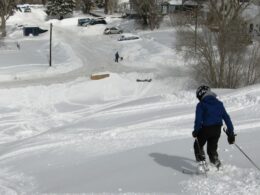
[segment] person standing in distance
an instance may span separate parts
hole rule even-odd
[[[115,62],[119,63],[118,62],[119,58],[120,57],[118,51],[115,53]]]
[[[215,93],[211,91],[210,87],[203,85],[197,89],[196,94],[197,99],[198,98],[199,102],[196,107],[195,120],[194,125],[194,129],[192,135],[195,139],[194,145],[194,149],[195,157],[197,162],[205,162],[206,158],[205,157],[205,153],[203,147],[207,142],[207,153],[209,157],[210,162],[218,168],[222,165],[219,159],[217,151],[218,147],[218,143],[221,133],[221,128],[223,124],[223,119],[227,127],[227,131],[228,139],[229,144],[234,144],[235,140],[234,130],[232,122],[222,102],[218,100]]]

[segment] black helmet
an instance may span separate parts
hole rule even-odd
[[[210,91],[210,87],[206,86],[207,85],[203,85],[199,87],[198,88],[196,92],[196,96],[200,101],[202,99],[205,94],[209,91]]]

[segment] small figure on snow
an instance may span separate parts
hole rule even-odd
[[[20,45],[17,41],[16,45],[19,50],[20,50]]]
[[[120,56],[119,55],[118,50],[115,55],[115,62],[118,62]]]
[[[229,144],[233,144],[235,142],[235,138],[233,125],[229,115],[228,115],[222,102],[216,98],[217,95],[211,91],[210,87],[202,85],[196,90],[196,95],[200,102],[197,104],[196,111],[194,127],[194,132],[193,130],[192,135],[195,139],[194,146],[194,150],[196,161],[200,163],[205,161],[205,154],[203,148],[207,142],[207,153],[209,157],[210,162],[218,168],[222,165],[218,157],[217,149],[218,147],[218,143],[221,133],[221,128],[223,124],[223,119],[227,127],[227,131],[226,132],[228,136],[228,140]]]

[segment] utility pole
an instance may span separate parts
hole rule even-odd
[[[198,21],[198,8],[199,4],[197,0],[196,2],[197,4],[195,14],[195,52],[197,52],[197,35]]]
[[[104,13],[107,14],[108,14],[108,8],[109,0],[105,0],[104,3]]]
[[[50,51],[49,56],[49,65],[51,68],[52,64],[52,28],[53,26],[51,22],[50,25],[50,44],[49,53]]]

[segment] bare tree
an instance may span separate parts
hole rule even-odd
[[[0,3],[0,13],[1,23],[1,27],[2,37],[5,37],[6,35],[6,22],[9,17],[13,12],[13,10],[15,6],[15,1],[13,0],[1,0]]]
[[[242,16],[243,11],[246,9],[250,2],[241,3],[236,0],[208,0],[208,7],[209,11],[208,18],[198,17],[199,26],[197,31],[195,27],[195,21],[191,22],[190,18],[184,21],[188,22],[180,28],[178,35],[186,46],[186,56],[193,58],[195,61],[195,74],[198,81],[204,83],[211,85],[213,87],[221,87],[234,88],[243,85],[251,84],[256,82],[259,63],[260,54],[259,46],[252,44],[251,38],[248,33],[246,23]]]
[[[83,5],[83,13],[89,13],[91,9],[91,8],[93,5],[93,4],[92,0],[81,0]]]
[[[108,7],[108,13],[113,14],[116,9],[118,4],[118,0],[109,0],[107,5]]]
[[[245,79],[246,85],[250,85],[255,83],[259,81],[260,75],[260,44],[259,42],[255,42],[251,48],[250,47],[251,51],[249,53],[248,60],[246,60],[248,66],[247,67],[247,71],[245,75]],[[244,57],[243,59],[245,59]]]
[[[108,14],[108,9],[109,1],[111,0],[105,0],[104,3],[104,13],[107,14]]]
[[[45,5],[46,5],[47,1],[48,0],[42,0],[42,4]]]
[[[135,10],[142,19],[144,27],[145,26],[149,26],[152,30],[159,27],[159,25],[161,18],[161,14],[160,14],[157,2],[157,0],[132,0],[134,7]]]

